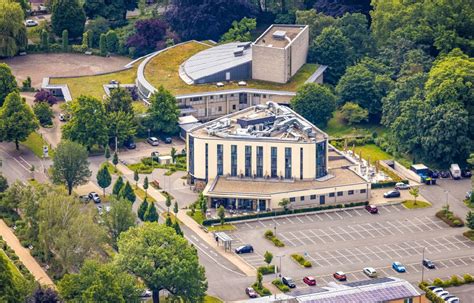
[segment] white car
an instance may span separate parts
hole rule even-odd
[[[157,138],[155,137],[148,137],[147,140],[148,143],[153,146],[158,146],[159,144],[159,142]]]
[[[38,25],[38,22],[34,20],[29,19],[25,21],[25,25],[28,27],[33,27]]]
[[[410,189],[410,185],[408,184],[402,183],[404,182],[398,182],[400,183],[396,183],[395,188],[395,189],[400,190]]]
[[[377,277],[377,273],[375,269],[371,267],[365,267],[367,268],[363,268],[363,273],[367,275],[369,277],[373,278]]]
[[[444,299],[450,295],[448,291],[443,291],[439,293],[437,293],[437,296],[443,299]]]
[[[460,303],[460,299],[458,297],[451,295],[449,296],[445,298],[444,297],[445,302],[450,303]]]

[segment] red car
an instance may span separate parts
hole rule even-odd
[[[256,292],[252,287],[248,287],[247,289],[246,287],[246,291],[245,289],[247,295],[251,298],[257,298],[258,296]]]
[[[303,282],[308,285],[310,286],[314,286],[316,285],[316,281],[314,277],[310,276],[307,276],[303,278]]]
[[[336,280],[341,281],[346,281],[347,279],[347,278],[344,272],[339,271],[335,273],[334,272],[333,276]]]
[[[373,205],[366,205],[366,207],[365,207],[368,212],[372,214],[374,214],[378,213],[378,209],[377,206]]]

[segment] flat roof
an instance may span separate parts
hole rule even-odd
[[[277,48],[284,48],[293,42],[294,39],[305,29],[306,25],[271,25],[255,42],[254,44],[260,46],[272,47]],[[281,38],[282,35],[285,38]]]
[[[270,101],[265,104],[256,105],[211,121],[206,123],[199,127],[194,129],[191,134],[195,137],[202,138],[209,138],[235,140],[277,140],[283,142],[306,143],[313,143],[328,138],[327,134],[325,133],[288,107]]]
[[[252,58],[252,55],[250,47],[250,42],[233,42],[206,49],[192,56],[182,64],[185,73],[191,80],[196,81],[205,77],[219,73],[232,68],[238,66],[251,62]],[[236,56],[235,54],[237,52],[242,55]]]
[[[212,196],[225,195],[225,194],[230,195],[245,193],[245,195],[252,195],[265,196],[282,193],[289,193],[297,191],[331,188],[350,185],[362,184],[366,184],[367,181],[350,169],[345,168],[330,169],[329,171],[330,178],[326,178],[324,181],[314,180],[280,180],[276,179],[272,180],[246,178],[230,177],[219,177],[209,189],[208,195]]]

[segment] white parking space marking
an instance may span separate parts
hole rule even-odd
[[[306,223],[298,216],[293,217],[298,220],[302,223]]]
[[[310,217],[312,216],[305,215],[305,216],[309,221],[314,222],[314,220]]]
[[[344,209],[344,213],[348,215],[348,216],[352,218],[353,216],[349,211],[345,210]]]
[[[340,215],[338,211],[336,211],[331,213],[336,215],[341,219],[345,218],[344,217]]]

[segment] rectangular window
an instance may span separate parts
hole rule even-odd
[[[292,177],[292,149],[288,147],[285,147],[285,179],[291,179]]]
[[[277,147],[271,147],[271,178],[276,178],[278,177],[277,170]]]
[[[331,192],[333,193],[329,193],[329,197],[335,197],[335,193]]]
[[[230,94],[230,97],[234,97],[234,94]]]
[[[222,107],[220,106],[218,106],[218,111],[221,112],[222,111]]]
[[[303,197],[302,195],[300,198],[300,201],[304,201],[305,199],[304,195]]]
[[[326,175],[327,174],[326,161],[326,142],[318,142],[320,143],[316,143],[316,178],[320,178]]]
[[[310,198],[311,200],[315,200],[316,199],[316,195],[311,195]]]
[[[413,301],[414,303],[413,298],[406,298],[405,300],[404,298],[404,303],[413,303]]]
[[[223,145],[221,144],[217,144],[217,175],[219,176],[223,175]]]
[[[263,176],[263,146],[259,146],[257,147],[256,158],[256,174],[258,178],[262,178]]]
[[[340,192],[337,192],[337,196],[343,196],[343,192],[342,191],[338,191]]]
[[[219,95],[219,98],[222,99],[223,97],[223,95]]]
[[[233,111],[234,110],[236,110],[236,105],[234,103],[232,106]]]
[[[262,95],[263,98],[267,98],[267,95],[265,94]]]
[[[361,188],[360,193],[366,193],[366,189],[362,189]]]
[[[348,195],[353,195],[354,194],[354,190],[349,190],[348,193]]]
[[[300,178],[302,181],[303,177],[303,148],[300,148]]]
[[[205,176],[207,182],[208,179],[208,165],[209,161],[208,156],[208,143],[206,143],[205,146]]]
[[[288,200],[291,202],[295,202],[296,201],[295,197],[293,197]]]
[[[245,177],[251,177],[252,171],[251,172],[252,166],[252,147],[250,146],[245,146]]]
[[[237,145],[231,145],[231,176],[237,176]]]

